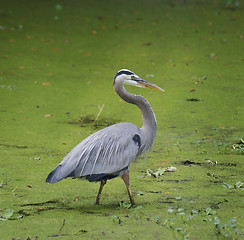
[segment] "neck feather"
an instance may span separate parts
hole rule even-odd
[[[119,96],[125,101],[129,103],[137,105],[138,107],[141,111],[142,113],[143,125],[144,126],[140,129],[148,135],[146,136],[151,136],[152,139],[154,139],[156,133],[156,129],[157,127],[155,115],[148,101],[143,97],[139,95],[132,94],[127,92],[122,84],[118,86],[116,84],[114,87]]]

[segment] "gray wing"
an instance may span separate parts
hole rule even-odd
[[[66,155],[62,162],[50,173],[46,180],[48,183],[55,183],[67,177],[81,177],[96,174],[111,174],[116,173],[128,167],[138,154],[140,146],[140,129],[132,123],[119,123],[101,130],[89,136],[76,146],[70,153]]]

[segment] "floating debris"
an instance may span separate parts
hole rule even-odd
[[[63,6],[59,4],[58,3],[55,7],[57,11],[61,11],[63,8]]]
[[[216,55],[216,53],[210,53],[208,56],[211,58],[215,57]]]
[[[143,43],[142,46],[151,46],[153,44],[150,42],[145,42],[147,43]]]
[[[172,166],[165,168],[159,168],[155,171],[153,171],[152,169],[148,169],[147,168],[146,173],[148,177],[155,176],[153,177],[157,178],[162,175],[166,172],[176,172],[177,170],[177,168]]]
[[[242,189],[243,190],[244,189],[243,186],[243,182],[238,181],[238,183],[237,181],[234,185],[228,184],[225,182],[224,181],[222,185],[224,188],[233,189]]]
[[[0,85],[0,87],[8,90],[16,90],[16,85]]]
[[[28,159],[31,160],[35,160],[39,161],[43,160],[39,157],[35,157],[33,158]]]
[[[155,76],[154,74],[147,74],[146,77],[147,78],[151,77],[152,78],[156,77]]]
[[[232,145],[232,148],[235,150],[244,150],[244,140],[242,139],[240,139],[239,142],[236,143]]]
[[[77,125],[81,125],[79,126],[83,127],[87,125],[92,125],[93,128],[99,128],[104,126],[106,127],[114,124],[120,121],[110,118],[102,118],[101,116],[97,115],[97,119],[94,125],[94,122],[96,118],[94,115],[87,115],[85,116],[80,116],[80,120],[75,120],[67,122],[70,124]],[[99,111],[101,115],[101,110],[102,112],[101,107]]]
[[[200,77],[194,76],[191,78],[196,81],[194,83],[196,84],[203,83],[203,80],[206,80],[208,78],[205,76]]]
[[[197,98],[189,98],[187,99],[186,100],[186,101],[197,102],[204,101]]]
[[[209,159],[208,160],[207,158],[206,163],[212,165],[217,165],[219,163],[216,161],[214,162]]]
[[[14,214],[14,210],[10,209],[7,209],[3,210],[0,214],[0,221],[13,220],[17,220],[23,217],[22,215],[16,216]]]
[[[182,161],[181,163],[186,166],[190,166],[201,165],[201,163],[199,163],[189,160],[185,160],[187,161]]]
[[[104,107],[104,103],[100,108],[100,105],[98,105],[99,111],[93,123],[93,127],[94,127],[96,122],[102,111]]]

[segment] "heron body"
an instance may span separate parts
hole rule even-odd
[[[132,206],[134,202],[129,183],[129,166],[134,160],[144,153],[150,150],[156,134],[156,119],[153,111],[147,100],[141,96],[129,93],[124,89],[124,84],[131,84],[137,86],[146,87],[163,92],[164,90],[142,79],[132,72],[123,68],[122,70],[118,71],[114,79],[113,85],[119,96],[126,102],[137,105],[142,112],[143,124],[142,129],[131,123],[118,123],[103,129],[91,135],[82,141],[65,156],[63,160],[47,177],[46,182],[55,183],[65,178],[70,177],[80,178],[85,177],[91,182],[96,181],[101,181],[100,187],[95,204],[99,204],[100,197],[103,187],[108,179],[120,176],[124,181],[128,191]]]

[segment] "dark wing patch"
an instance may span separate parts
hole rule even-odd
[[[96,181],[107,180],[117,177],[119,175],[112,175],[104,173],[100,173],[102,174],[94,174],[86,176],[87,180],[90,182]]]
[[[135,143],[136,145],[137,143],[139,149],[141,146],[141,140],[139,135],[138,134],[134,134],[132,139]]]

